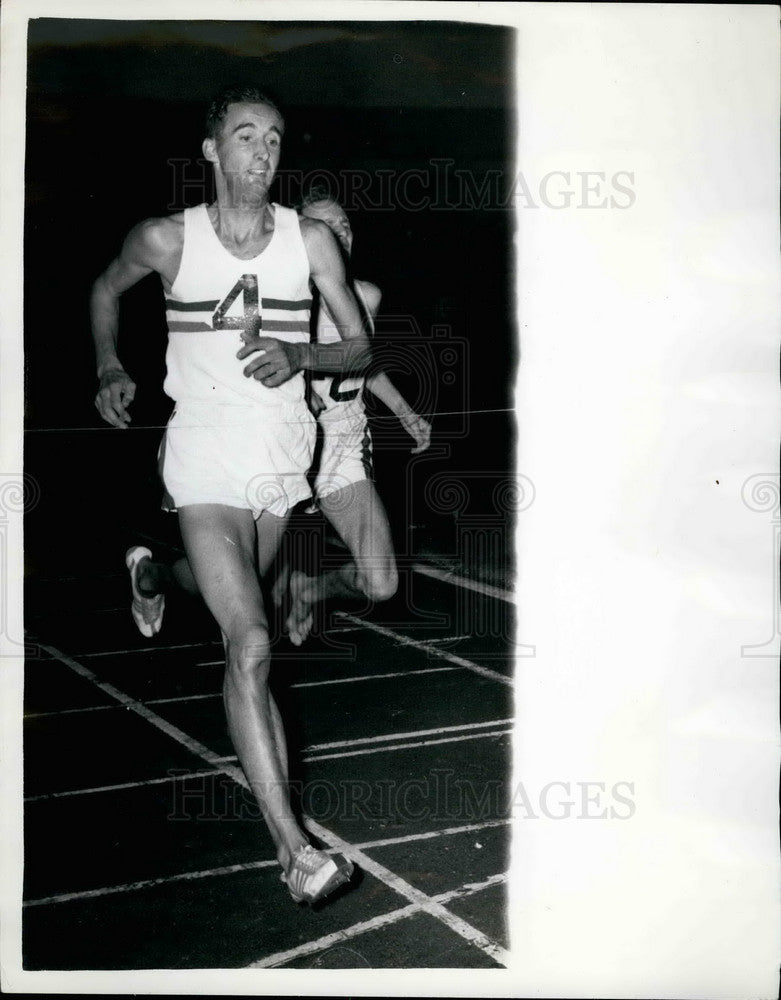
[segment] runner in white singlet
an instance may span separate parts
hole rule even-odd
[[[398,577],[387,513],[372,481],[371,442],[363,401],[364,379],[319,374],[316,370],[312,377],[313,404],[323,435],[320,462],[315,481],[315,493],[321,510],[347,546],[352,559],[337,570],[309,576],[300,568],[291,571],[289,581],[290,610],[286,624],[291,641],[299,646],[312,628],[314,604],[330,597],[365,598],[375,601],[387,600],[396,592]],[[420,452],[429,446],[431,428],[427,420],[415,413],[384,372],[368,376],[365,386],[391,409],[417,443],[412,452]],[[337,238],[348,261],[352,251],[353,235],[346,213],[323,189],[312,189],[299,207],[303,217],[325,222]],[[381,300],[380,288],[368,282],[355,280],[353,284],[358,299],[363,306],[371,328]],[[321,344],[335,344],[342,338],[327,304],[321,302],[317,324],[317,341]],[[275,601],[280,602],[280,586],[274,585]]]
[[[162,472],[178,510],[180,529],[194,582],[222,630],[226,654],[224,698],[229,731],[240,763],[266,822],[290,895],[297,901],[314,902],[350,877],[352,866],[345,858],[313,849],[290,807],[285,738],[281,718],[267,685],[270,662],[269,628],[258,578],[274,559],[291,504],[308,493],[303,477],[311,448],[312,422],[305,409],[302,370],[311,369],[313,360],[330,372],[357,372],[370,361],[369,345],[336,241],[327,226],[270,204],[269,191],[279,161],[284,122],[275,104],[255,88],[230,88],[211,103],[202,150],[215,171],[216,201],[191,212],[145,221],[131,230],[118,256],[92,286],[91,317],[100,383],[95,406],[111,425],[126,429],[136,385],[122,367],[117,352],[119,301],[122,293],[152,271],[159,273],[166,294],[169,335],[167,390],[177,403],[168,431]],[[147,550],[133,548],[125,559],[131,572],[134,618],[150,635],[159,630],[163,599]],[[344,333],[341,343],[323,346],[307,343],[310,279]]]

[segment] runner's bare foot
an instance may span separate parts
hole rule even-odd
[[[290,574],[289,588],[290,611],[286,623],[291,643],[299,647],[308,636],[313,625],[313,602],[308,594],[311,580],[303,571],[295,570]]]

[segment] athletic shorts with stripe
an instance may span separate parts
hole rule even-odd
[[[314,484],[315,497],[319,500],[354,483],[373,479],[372,444],[367,420],[363,408],[345,405],[328,408],[319,415],[318,420],[322,435],[320,456]]]

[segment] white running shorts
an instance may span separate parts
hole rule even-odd
[[[168,425],[160,450],[159,467],[167,495],[162,505],[167,511],[194,504],[218,504],[251,510],[256,519],[265,509],[276,516],[284,516],[290,508],[312,494],[306,476],[312,461],[315,437],[315,421],[302,399],[292,404],[284,402],[274,408],[194,402],[178,403]]]
[[[315,479],[314,489],[317,500],[352,484],[373,478],[372,455],[372,442],[364,410],[346,406],[332,408],[321,413],[318,419],[322,434],[322,442],[319,464]]]

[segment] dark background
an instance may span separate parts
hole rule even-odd
[[[281,170],[271,198],[289,204],[301,181],[316,171],[328,170],[342,196],[347,171],[362,171],[370,188],[352,215],[355,236],[354,273],[378,283],[384,294],[378,338],[417,340],[417,351],[400,356],[391,374],[419,410],[435,412],[433,447],[418,463],[407,463],[409,442],[391,419],[374,421],[377,480],[398,534],[415,524],[450,523],[461,516],[502,516],[490,498],[497,482],[513,468],[513,423],[508,415],[482,412],[511,408],[517,339],[514,303],[513,212],[501,204],[514,170],[513,32],[508,28],[448,22],[152,22],[40,19],[30,21],[26,137],[25,295],[26,471],[39,480],[43,500],[29,523],[37,530],[49,516],[77,520],[87,501],[91,518],[113,516],[140,523],[157,509],[154,460],[160,430],[172,406],[162,392],[166,334],[160,282],[154,274],[124,295],[119,355],[139,386],[133,409],[134,430],[122,433],[103,424],[93,406],[96,383],[88,317],[89,285],[114,255],[133,223],[211,198],[200,151],[205,107],[215,90],[234,80],[256,83],[278,100],[287,119]],[[416,202],[405,204],[400,178],[416,169],[424,173],[407,188]],[[450,474],[467,489],[454,498],[439,488]],[[36,564],[35,531],[28,531],[28,565]],[[51,557],[46,543],[38,559]]]

